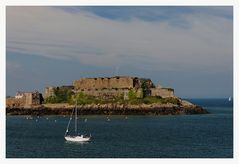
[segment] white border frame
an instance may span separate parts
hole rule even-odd
[[[1,117],[0,115],[1,121],[0,131],[1,133],[1,141],[2,145],[0,150],[1,156],[1,162],[7,163],[10,162],[18,162],[27,163],[38,162],[36,163],[49,162],[67,162],[67,160],[70,160],[70,162],[82,162],[86,163],[90,162],[111,163],[133,162],[142,163],[149,162],[156,163],[163,162],[169,163],[173,162],[182,163],[200,163],[205,162],[228,163],[235,163],[238,159],[238,143],[236,140],[238,137],[238,132],[237,128],[238,124],[238,112],[239,108],[238,95],[238,67],[239,56],[238,45],[238,35],[239,37],[238,28],[239,30],[238,21],[238,17],[239,13],[238,9],[239,5],[237,0],[219,0],[215,1],[211,0],[202,0],[196,3],[195,1],[191,0],[169,0],[165,1],[151,0],[137,0],[138,3],[127,0],[120,0],[116,1],[108,0],[81,0],[80,2],[76,0],[48,0],[43,2],[43,0],[0,0],[0,12],[1,30],[0,34],[1,38],[0,51],[0,66],[2,77],[0,84],[1,88],[0,93],[1,91]],[[6,159],[5,127],[6,116],[5,113],[6,82],[6,6],[77,6],[75,5],[86,6],[94,5],[101,6],[115,6],[119,5],[124,6],[150,6],[155,5],[166,6],[166,5],[179,6],[233,6],[233,60],[233,95],[234,99],[233,122],[234,123],[233,130],[234,128],[233,137],[234,142],[233,151],[234,159],[196,159],[192,158],[188,159],[183,159],[179,158],[171,159],[158,158],[154,159],[139,159],[141,158],[133,159],[71,159],[41,159],[36,158],[32,159]]]

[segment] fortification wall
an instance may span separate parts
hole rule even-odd
[[[93,90],[87,89],[89,90],[81,90],[77,92],[81,92],[87,95],[88,95],[104,98],[111,98],[115,97],[122,96],[127,99],[128,98],[128,94],[130,90],[128,89],[109,89]],[[137,89],[138,90],[135,90],[137,98],[138,96],[139,98],[142,94],[142,89]]]
[[[133,84],[133,78],[129,77],[114,77],[110,78],[83,78],[79,80],[74,81],[73,83],[75,90],[93,89],[130,89],[134,87]]]
[[[143,86],[147,88],[147,89],[151,88],[155,88],[155,87],[152,81],[151,80],[151,79],[140,78],[139,80],[138,78],[140,85],[141,88],[143,83],[143,81],[145,86]]]
[[[49,96],[54,96],[55,94],[54,93],[54,89],[55,87],[50,86],[45,88],[44,98],[51,97]]]
[[[37,105],[41,104],[41,99],[42,101],[41,97],[42,99],[41,95],[42,96],[41,94],[37,92],[38,93],[34,93],[30,92],[31,93],[25,93],[25,106],[33,105]]]
[[[6,101],[6,107],[31,107],[33,105],[40,105],[42,102],[42,95],[40,93],[36,92],[37,93],[29,92],[25,92],[23,97],[21,98],[7,98]]]
[[[44,98],[50,97],[51,96],[55,96],[55,92],[54,94],[55,89],[59,89],[70,90],[74,90],[74,86],[68,85],[70,86],[63,86],[57,87],[49,86],[45,88]]]
[[[85,94],[94,96],[98,97],[107,98],[111,98],[119,96],[124,96],[124,94],[128,94],[128,90],[126,89],[103,89],[101,90],[85,90],[80,92],[83,92]]]
[[[24,107],[25,103],[25,97],[21,98],[7,98],[6,101],[6,107],[12,108],[13,107]]]
[[[151,96],[159,96],[163,98],[170,97],[174,97],[174,90],[170,88],[152,88],[150,89],[151,91]]]

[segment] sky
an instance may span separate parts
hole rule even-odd
[[[106,6],[89,6],[79,7],[75,6],[27,7],[8,6],[6,10],[6,94],[12,96],[18,91],[32,91],[37,90],[43,93],[46,86],[72,85],[72,81],[85,77],[135,76],[146,78],[150,78],[155,84],[159,84],[164,87],[170,87],[175,89],[175,95],[184,98],[219,98],[233,96],[233,8],[229,6],[142,6]]]

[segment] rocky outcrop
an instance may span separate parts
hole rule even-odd
[[[191,104],[182,105],[166,104],[146,104],[134,105],[112,104],[91,104],[89,105],[81,105],[77,106],[78,110],[78,114],[83,115],[170,115],[193,114],[204,114],[208,113],[206,110],[199,106],[198,106]],[[7,115],[69,115],[75,107],[71,105],[63,104],[53,104],[51,105],[42,105],[36,106],[29,108],[7,108],[6,111]]]

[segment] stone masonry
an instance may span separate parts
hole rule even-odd
[[[16,98],[8,98],[6,101],[6,106],[9,107],[30,107],[34,105],[38,105],[42,104],[43,99],[42,94],[37,91],[33,91],[35,92],[17,92],[16,96],[14,97]]]
[[[119,76],[115,76],[117,77],[109,77],[91,78],[82,78],[73,82],[74,89],[77,90],[88,90],[95,89],[93,90],[110,89],[133,89],[133,88],[137,89],[141,88],[142,83],[144,80],[148,88],[151,88],[153,85],[152,81],[149,79],[142,79],[135,77]]]
[[[155,86],[151,80],[150,79],[146,79],[135,77],[121,76],[117,76],[115,77],[108,77],[88,78],[82,78],[73,82],[73,84],[75,92],[82,92],[88,95],[104,97],[110,97],[128,94],[129,90],[133,90],[137,93],[137,97],[140,97],[142,91],[142,87],[144,87],[148,96],[174,97],[173,89],[161,88],[155,88]]]
[[[151,93],[151,96],[159,96],[163,98],[170,97],[174,97],[174,90],[170,88],[152,88],[150,89]]]
[[[58,87],[49,86],[45,88],[44,98],[46,98],[51,96],[55,96],[55,95],[54,91],[60,89],[72,90],[73,91],[74,90],[74,86],[68,85],[70,86],[64,86],[66,85]]]

